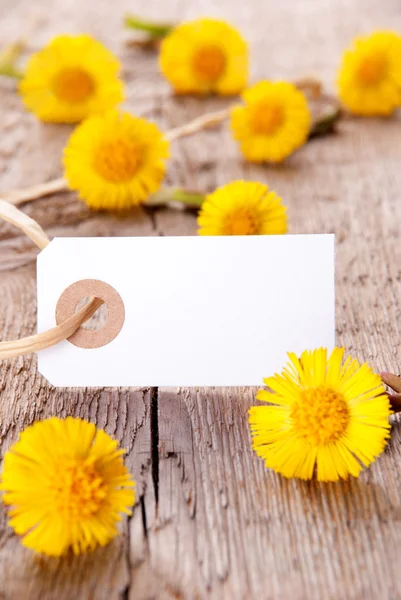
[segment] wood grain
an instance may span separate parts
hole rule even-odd
[[[84,557],[54,561],[37,557],[25,550],[7,527],[5,510],[0,511],[0,599],[104,599],[231,599],[368,600],[401,598],[398,558],[401,541],[401,469],[399,424],[395,423],[390,446],[383,456],[358,479],[334,485],[287,481],[266,470],[250,449],[246,410],[255,402],[253,389],[55,390],[36,371],[36,358],[24,357],[0,364],[0,420],[1,456],[27,424],[50,415],[79,415],[108,430],[127,450],[127,463],[137,482],[138,501],[131,519],[124,522],[122,535],[111,546]],[[265,181],[282,196],[289,209],[291,232],[335,232],[337,236],[337,342],[361,360],[368,360],[375,369],[400,370],[401,247],[399,241],[401,173],[400,115],[388,120],[346,119],[335,137],[313,141],[283,165],[265,168],[243,163],[226,127],[174,142],[167,183],[206,191],[238,177]],[[29,50],[37,49],[55,33],[87,31],[105,41],[121,58],[128,87],[126,109],[155,120],[167,131],[205,112],[224,108],[228,101],[219,99],[174,98],[158,74],[156,55],[123,45],[130,35],[121,29],[122,16],[129,10],[166,20],[180,20],[200,15],[214,15],[228,19],[241,28],[251,43],[253,80],[264,77],[297,78],[315,73],[331,88],[341,52],[355,35],[379,28],[401,29],[401,16],[398,0],[309,0],[280,2],[205,0],[201,6],[193,0],[148,1],[145,8],[125,0],[113,5],[106,0],[75,2],[71,0],[1,1],[0,39],[7,43],[29,30]],[[71,128],[40,124],[22,108],[12,82],[0,80],[0,193],[61,176],[60,154]],[[35,202],[24,209],[51,235],[188,235],[196,233],[195,215],[183,212],[143,209],[121,216],[92,213],[69,192]],[[34,333],[36,316],[34,246],[11,227],[0,225],[0,329],[2,341]]]

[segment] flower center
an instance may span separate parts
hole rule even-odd
[[[226,58],[224,53],[220,47],[216,45],[208,45],[200,48],[194,54],[192,62],[194,71],[199,78],[211,83],[217,81],[225,71],[226,63]]]
[[[321,387],[307,389],[302,391],[299,401],[292,407],[291,417],[293,424],[293,429],[308,442],[313,445],[322,445],[334,442],[340,438],[344,433],[348,425],[350,416],[348,406],[343,396],[339,393],[329,388]]]
[[[99,475],[93,465],[85,461],[77,459],[71,459],[62,465],[50,487],[54,497],[55,504],[60,512],[67,518],[74,519],[84,517],[89,517],[97,512],[106,498],[106,486],[103,480]]]
[[[250,127],[255,134],[268,135],[274,134],[279,127],[283,124],[285,116],[283,106],[275,102],[262,101],[251,107],[250,114]]]
[[[387,67],[387,62],[386,58],[382,55],[375,55],[373,56],[365,57],[361,62],[358,68],[357,73],[360,82],[364,85],[373,85],[378,83],[382,79],[385,74]]]
[[[248,210],[250,209],[238,209],[237,211],[227,216],[225,224],[225,235],[256,235],[259,231],[259,223],[257,217]]]
[[[95,83],[92,77],[85,70],[78,68],[68,68],[59,72],[53,80],[53,89],[56,96],[61,100],[72,103],[78,103],[87,100],[93,93],[95,89]]]
[[[142,154],[139,147],[134,141],[119,137],[120,138],[111,139],[101,142],[96,151],[94,157],[93,166],[96,172],[106,180],[115,183],[123,183],[128,181],[133,177],[140,167],[142,160]]]

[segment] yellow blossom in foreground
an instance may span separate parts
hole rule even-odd
[[[292,83],[261,81],[241,94],[245,105],[233,107],[231,115],[231,125],[234,137],[239,143],[242,152],[246,159],[255,162],[281,162],[307,141],[311,125],[311,117],[306,98]]]
[[[70,188],[77,191],[80,197],[93,209],[114,210],[126,209],[141,203],[158,190],[163,180],[166,168],[165,164],[169,151],[169,144],[156,125],[144,119],[116,111],[110,111],[105,115],[91,117],[77,127],[71,136],[64,151],[64,159],[65,177]]]
[[[349,357],[342,365],[344,348],[336,348],[328,358],[326,349],[321,348],[316,350],[303,352],[300,360],[294,353],[289,353],[289,362],[282,372],[264,380],[265,385],[273,391],[260,390],[256,398],[272,404],[268,406],[253,406],[249,412],[249,420],[253,438],[253,447],[257,454],[265,460],[266,466],[289,478],[311,479],[315,472],[319,481],[336,481],[341,478],[346,479],[349,475],[358,476],[363,467],[369,465],[384,449],[388,441],[390,427],[388,419],[391,413],[390,406],[381,378],[372,371],[366,363],[361,365],[358,361]]]
[[[251,235],[282,234],[286,233],[288,228],[287,223],[286,208],[282,203],[280,197],[273,191],[269,191],[268,186],[258,182],[234,181],[218,189],[207,197],[203,203],[198,217],[199,235]]]
[[[67,36],[62,35],[55,38],[45,47],[31,56],[28,62],[24,76],[20,84],[20,91],[25,106],[43,121],[51,122],[70,123],[78,122],[90,115],[103,112],[114,107],[124,100],[123,83],[118,79],[120,64],[113,54],[100,43],[88,35]]]
[[[77,418],[60,419],[55,417],[34,424],[21,433],[20,438],[5,455],[1,486],[4,504],[9,505],[10,526],[22,537],[22,544],[40,553],[58,557],[70,549],[77,554],[105,545],[118,534],[116,525],[121,519],[121,513],[130,514],[135,500],[134,483],[123,462],[122,455],[125,450],[119,450],[116,441],[103,431],[96,429],[95,425]]]
[[[161,70],[174,89],[176,93],[183,94],[193,93],[198,94],[205,94],[214,93],[222,95],[234,95],[243,90],[248,80],[249,60],[247,44],[238,31],[227,23],[223,21],[208,19],[199,19],[194,21],[181,24],[174,28],[170,34],[162,41],[159,61]]]
[[[353,46],[345,52],[338,75],[338,86],[340,98],[345,106],[353,113],[366,116],[383,115],[390,115],[395,109],[401,105],[401,36],[391,32],[379,31],[369,36],[358,38],[354,41]]]

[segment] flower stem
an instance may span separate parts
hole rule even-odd
[[[382,372],[381,375],[383,383],[391,388],[394,392],[387,392],[391,407],[394,412],[401,412],[401,376],[397,375],[387,372]]]
[[[166,135],[167,139],[171,141],[191,135],[204,129],[218,125],[229,117],[231,108],[230,107],[218,111],[205,114],[184,125],[171,130]]]
[[[186,190],[181,188],[167,186],[163,186],[160,190],[146,201],[144,205],[154,207],[169,206],[173,208],[180,208],[184,207],[197,208],[202,204],[204,198],[203,194],[199,192]],[[3,195],[4,200],[15,206],[27,203],[34,200],[69,190],[68,185],[65,179],[60,178],[24,189],[16,190],[8,194]]]
[[[8,45],[0,53],[0,75],[21,79],[23,76],[23,72],[16,68],[15,64],[25,47],[25,43],[21,40]]]
[[[172,208],[199,208],[204,200],[205,196],[203,193],[170,186],[163,186],[157,193],[147,199],[145,203],[146,206],[155,207],[168,206]]]
[[[170,23],[154,22],[156,21],[146,20],[136,15],[129,14],[125,16],[124,22],[125,26],[132,29],[137,31],[141,31],[146,33],[152,38],[163,38],[174,28],[174,24]]]
[[[309,135],[308,139],[312,139],[326,135],[334,132],[337,122],[341,119],[343,112],[339,103],[336,98],[329,96],[322,96],[321,100],[319,100],[319,104],[326,103],[326,107],[315,115]]]
[[[390,387],[397,393],[401,393],[401,377],[398,375],[393,374],[388,372],[382,372],[381,375],[384,384]]]
[[[11,204],[15,205],[19,205],[50,195],[59,193],[68,190],[67,182],[62,178],[52,180],[41,184],[32,186],[28,188],[13,191],[8,194],[3,195],[4,199]]]
[[[331,112],[324,115],[314,123],[309,134],[309,140],[317,137],[326,135],[333,132],[335,128],[335,125],[341,117],[341,109],[337,108]]]
[[[294,84],[298,89],[306,94],[308,94],[314,99],[319,99],[322,93],[322,82],[314,77],[305,77],[295,81],[294,80]]]
[[[212,112],[202,116],[184,125],[171,130],[166,135],[167,139],[171,141],[188,136],[203,130],[217,125],[228,119],[230,112],[230,108],[219,111]],[[342,115],[341,108],[333,102],[333,108],[314,119],[309,135],[309,139],[326,135],[333,132],[336,124]]]
[[[185,206],[189,208],[199,208],[202,204],[205,198],[205,194],[198,192],[184,189],[176,188],[173,198],[174,201],[182,203]]]

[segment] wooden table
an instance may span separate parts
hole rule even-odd
[[[401,599],[399,568],[401,545],[401,471],[399,426],[395,425],[389,450],[357,480],[331,485],[287,481],[267,470],[251,450],[246,413],[254,401],[254,389],[53,389],[37,372],[35,356],[2,362],[0,369],[0,428],[2,456],[25,426],[50,415],[74,415],[91,420],[117,438],[128,451],[127,463],[136,478],[138,498],[132,518],[123,523],[123,534],[106,548],[79,558],[48,560],[25,550],[6,524],[5,510],[0,511],[0,599],[19,599],[221,599]],[[174,143],[168,182],[208,191],[237,177],[265,181],[282,196],[288,206],[291,232],[335,232],[337,236],[337,341],[359,359],[369,361],[375,369],[400,370],[401,243],[398,232],[401,219],[401,121],[395,117],[387,120],[345,119],[337,135],[313,142],[279,167],[259,167],[243,163],[226,127]],[[386,27],[401,30],[401,13],[398,0],[298,0],[275,2],[252,0],[242,3],[226,0],[148,1],[143,7],[130,1],[1,0],[4,15],[0,23],[0,40],[5,43],[28,32],[29,52],[42,46],[54,33],[88,31],[109,45],[121,57],[128,89],[126,108],[158,122],[165,129],[182,124],[199,114],[225,106],[228,100],[173,97],[157,70],[157,55],[124,45],[130,35],[120,25],[126,10],[142,11],[146,16],[179,20],[200,15],[220,16],[235,23],[252,43],[252,78],[295,78],[313,73],[332,87],[341,52],[356,34]],[[23,110],[13,82],[0,81],[0,188],[2,192],[61,176],[60,155],[70,127],[43,125]],[[50,236],[81,236],[190,235],[196,232],[195,215],[181,211],[141,209],[125,217],[89,213],[73,194],[65,193],[27,205],[24,210],[40,222]],[[0,225],[0,328],[2,340],[19,338],[34,332],[36,317],[35,266],[36,249],[14,229]]]

